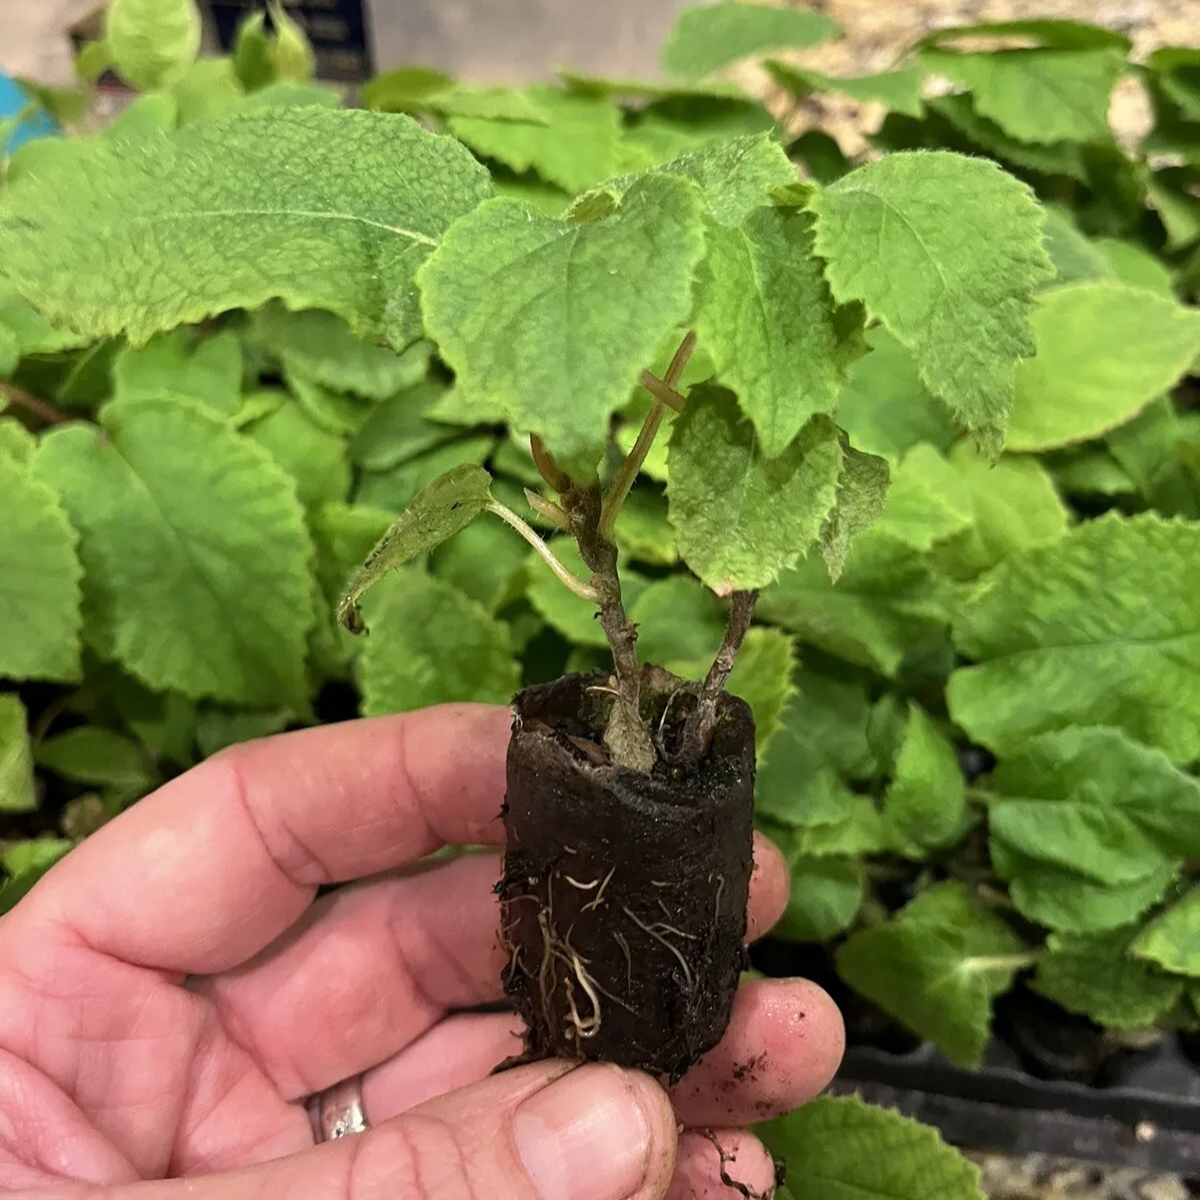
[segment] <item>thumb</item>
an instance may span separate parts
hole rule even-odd
[[[534,1200],[661,1200],[667,1191],[675,1161],[677,1126],[667,1095],[648,1075],[601,1064],[577,1066],[551,1061],[510,1070],[418,1106],[369,1130],[281,1159],[226,1174],[103,1189],[106,1200],[261,1200],[265,1196],[319,1196],[339,1200]],[[102,1190],[84,1184],[27,1194],[27,1200],[89,1200]]]

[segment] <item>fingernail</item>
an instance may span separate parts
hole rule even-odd
[[[646,1176],[650,1147],[651,1116],[643,1107],[650,1082],[610,1066],[596,1064],[579,1067],[520,1104],[514,1116],[514,1139],[524,1169],[545,1200],[625,1200],[635,1194]]]

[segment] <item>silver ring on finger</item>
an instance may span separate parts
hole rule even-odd
[[[315,1139],[319,1143],[335,1140],[348,1135],[366,1132],[370,1127],[366,1117],[363,1102],[362,1075],[357,1075],[336,1084],[314,1095],[308,1100],[307,1105]]]

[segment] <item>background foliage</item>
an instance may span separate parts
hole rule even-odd
[[[164,780],[229,744],[300,725],[464,699],[506,702],[517,686],[607,661],[592,608],[555,582],[511,529],[486,517],[377,589],[364,604],[371,637],[351,640],[331,615],[351,571],[418,490],[455,464],[487,464],[495,496],[514,507],[540,481],[518,428],[537,427],[566,462],[630,447],[649,402],[630,367],[663,368],[698,295],[699,348],[680,389],[715,377],[726,390],[672,419],[616,527],[642,657],[698,677],[721,639],[723,608],[710,586],[768,584],[730,688],[751,701],[759,728],[758,821],[788,855],[793,893],[778,937],[828,946],[843,983],[962,1064],[981,1060],[996,996],[1021,985],[1109,1028],[1197,1026],[1200,973],[1200,604],[1200,391],[1200,52],[1168,47],[1135,64],[1119,34],[1061,20],[939,31],[885,75],[833,80],[769,56],[838,34],[821,15],[725,2],[684,13],[664,52],[665,83],[580,78],[517,90],[476,87],[415,66],[370,81],[349,124],[338,92],[314,82],[304,38],[280,13],[248,20],[231,57],[198,60],[186,4],[115,0],[107,41],[85,49],[80,72],[93,79],[108,62],[145,93],[102,136],[30,143],[7,161],[0,208],[0,596],[0,806],[4,811],[2,911],[79,839]],[[948,1196],[975,1194],[970,1171],[911,1123],[827,1099],[767,1131],[800,1165],[793,1196],[820,1195],[832,1171],[865,1194],[924,1195],[936,1161]],[[789,140],[784,121],[715,73],[751,55],[796,99],[828,90],[888,106],[872,152],[936,151],[853,163],[820,131]],[[1105,119],[1111,88],[1132,73],[1153,101],[1154,130],[1133,150],[1118,145]],[[890,1182],[867,1177],[881,1156],[843,1151],[822,1175],[827,1130],[876,1144],[882,1127],[895,1142]],[[778,519],[824,489],[843,516],[802,531]],[[80,97],[41,91],[36,102],[69,116]],[[758,298],[763,324],[738,321],[747,288]],[[737,484],[745,501],[712,520],[713,504]],[[541,291],[546,259],[564,264],[553,292]],[[396,213],[397,179],[423,180]],[[143,36],[165,13],[172,37]]]

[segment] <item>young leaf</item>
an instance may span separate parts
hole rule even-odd
[[[928,442],[937,451],[947,451],[955,441],[957,430],[948,411],[932,397],[923,383],[912,354],[881,326],[867,331],[865,336],[870,352],[850,366],[847,380],[838,395],[836,417],[838,424],[847,431],[854,446],[865,452],[883,457],[894,463],[917,443]]]
[[[809,943],[828,941],[850,927],[857,915],[865,894],[865,881],[862,863],[854,858],[798,858],[790,862],[790,889],[788,905],[782,918],[772,929],[772,936],[786,941]]]
[[[170,136],[143,143],[95,139],[73,145],[74,154],[42,163],[36,172],[23,172],[0,196],[0,259],[9,278],[48,318],[92,339],[123,332],[136,344],[161,331],[237,307],[253,308],[275,297],[294,308],[327,308],[364,336],[383,336],[398,348],[410,343],[421,328],[412,276],[454,218],[474,208],[490,189],[486,172],[459,143],[427,133],[406,117],[305,107],[236,111],[197,122]]]
[[[1134,743],[1117,730],[1104,728],[1070,728],[1037,736],[1000,761],[992,778],[993,800],[989,807],[990,831],[1026,858],[1075,872],[1105,884],[1127,884],[1200,852],[1200,783],[1173,766],[1165,754]]]
[[[316,63],[314,50],[303,30],[287,12],[279,0],[268,5],[275,36],[270,48],[270,57],[278,79],[302,82],[311,79],[315,73]]]
[[[844,444],[835,505],[821,531],[819,548],[833,583],[840,578],[846,557],[853,542],[879,519],[884,512],[890,479],[890,471],[886,459],[862,452]]]
[[[771,459],[782,453],[812,416],[833,411],[845,369],[854,356],[858,331],[839,329],[820,260],[814,256],[813,216],[800,208],[764,205],[752,210],[738,227],[708,221],[707,252],[699,273],[697,331],[714,362],[719,380],[738,394],[740,405],[753,424],[764,456]]]
[[[382,400],[416,384],[426,376],[431,348],[425,343],[414,344],[401,354],[385,346],[374,345],[355,336],[345,321],[332,313],[316,310],[290,312],[277,302],[267,305],[255,315],[255,333],[265,347],[281,361],[289,372],[326,387],[339,389],[372,400]]]
[[[242,401],[243,361],[241,344],[236,334],[227,330],[201,341],[193,347],[182,329],[153,338],[141,347],[124,346],[118,351],[113,363],[114,399],[157,398],[170,394],[194,400],[225,416],[237,413]]]
[[[202,29],[201,15],[194,0],[111,0],[108,10],[104,42],[112,62],[123,79],[137,89],[148,92],[175,82],[195,60],[200,48]]]
[[[703,250],[700,191],[692,183],[662,174],[647,176],[632,186],[611,216],[580,223],[537,217],[510,200],[493,199],[456,224],[419,274],[426,324],[465,393],[496,402],[518,429],[538,431],[551,452],[566,459],[593,452],[605,442],[609,417],[631,392],[639,374],[666,336],[685,320],[691,309],[691,278]]]
[[[19,697],[10,693],[0,693],[0,812],[28,812],[37,809],[37,798],[33,770],[33,762],[27,725],[26,711]]]
[[[978,742],[1001,754],[1041,731],[1070,724],[1117,726],[1135,740],[1163,748],[1176,762],[1190,762],[1200,756],[1200,611],[1178,581],[1200,571],[1200,527],[1147,514],[1129,519],[1109,516],[1075,527],[1060,542],[1034,548],[999,565],[985,588],[959,613],[953,636],[959,650],[979,665],[959,669],[950,678],[947,694],[951,717]],[[1132,613],[1136,613],[1137,638],[1130,638]]]
[[[816,45],[838,34],[841,28],[828,17],[805,9],[789,9],[731,0],[719,0],[715,3],[684,8],[662,51],[662,65],[669,72],[685,76],[703,76],[714,72],[740,59],[765,51]]]
[[[883,821],[889,841],[896,851],[910,858],[923,859],[929,851],[953,842],[961,831],[966,808],[966,788],[954,748],[919,706],[910,702],[908,723],[895,765],[894,778],[884,798]]]
[[[413,568],[391,578],[382,595],[373,601],[369,619],[373,632],[357,661],[357,675],[362,694],[364,715],[409,711],[448,701],[508,703],[519,685],[520,671],[512,656],[507,625],[493,617],[451,585]]]
[[[103,430],[73,423],[45,435],[32,464],[34,475],[56,486],[81,536],[87,639],[105,658],[114,657],[150,687],[252,706],[304,701],[304,640],[313,618],[310,594],[311,546],[291,482],[266,453],[200,407],[144,398],[111,405],[102,412]]]
[[[112,787],[141,794],[152,785],[155,775],[145,755],[135,743],[111,730],[94,726],[80,726],[41,742],[33,753],[37,764],[66,779],[92,786]]]
[[[1032,986],[1035,990],[1069,1010],[1110,1028],[1132,1028],[1152,1025],[1179,1000],[1183,990],[1183,981],[1161,973],[1130,957],[1131,929],[1126,928],[1107,933],[1088,935],[1052,935],[1039,961]]]
[[[31,475],[26,463],[0,451],[0,510],[6,515],[0,530],[0,678],[75,681],[80,675],[81,591],[82,570],[77,555],[78,537],[53,489]]]
[[[835,298],[842,303],[858,300],[915,356],[923,382],[993,451],[999,448],[1011,408],[1017,362],[1036,351],[1029,319],[1034,288],[1052,273],[1041,243],[1041,214],[1028,189],[990,163],[943,152],[897,154],[855,170],[809,199],[817,218],[816,250],[827,262],[827,275]]]
[[[755,1128],[772,1152],[788,1162],[787,1186],[795,1200],[928,1200],[984,1200],[979,1184],[980,1169],[943,1141],[938,1131],[887,1108],[871,1106],[856,1097],[820,1097],[769,1123]]]
[[[934,573],[926,557],[874,529],[859,538],[849,553],[842,576],[833,584],[823,563],[810,559],[784,575],[761,595],[759,615],[784,626],[804,640],[851,662],[894,677],[905,658],[943,637],[950,620],[951,591],[945,581]]]
[[[779,456],[766,459],[748,422],[740,415],[734,395],[723,389],[703,385],[692,389],[685,411],[676,421],[670,447],[668,493],[670,521],[676,530],[681,556],[703,581],[719,592],[763,587],[804,556],[834,506],[842,455],[836,427],[827,417],[814,417]]]
[[[795,641],[781,630],[756,627],[748,631],[725,688],[730,694],[738,696],[748,703],[754,716],[756,752],[760,755],[764,753],[780,727],[781,715],[794,690],[791,680],[795,664]]]
[[[949,881],[919,896],[885,924],[855,933],[836,953],[837,968],[843,980],[963,1066],[978,1066],[989,1036],[991,998],[1010,987],[1014,972],[1023,965],[1024,944],[999,917],[976,909],[962,884]]]
[[[880,103],[891,111],[900,112],[915,118],[922,115],[921,95],[922,73],[917,67],[911,67],[858,77],[833,77],[771,59],[764,64],[768,73],[776,83],[790,91],[800,100],[813,93],[830,92],[848,97],[860,103]]]
[[[1038,355],[1020,364],[1008,441],[1009,449],[1039,451],[1090,440],[1120,425],[1175,383],[1200,353],[1200,312],[1137,288],[1115,283],[1083,283],[1043,292],[1033,318]],[[1136,345],[1136,355],[1127,351]]]
[[[358,603],[365,592],[388,573],[425,554],[470,524],[490,502],[490,478],[484,469],[474,464],[464,463],[440,475],[418,492],[392,527],[379,541],[359,569],[338,607],[337,620],[351,632],[363,632]]]
[[[608,101],[574,95],[551,87],[536,86],[527,90],[531,119],[513,119],[511,114],[492,120],[483,115],[450,115],[449,127],[452,134],[481,155],[498,160],[517,173],[531,170],[572,195],[617,174],[620,169],[621,111]]]
[[[1132,951],[1138,958],[1154,963],[1167,970],[1190,976],[1200,976],[1200,889],[1192,888],[1183,898],[1152,921],[1133,942]]]

